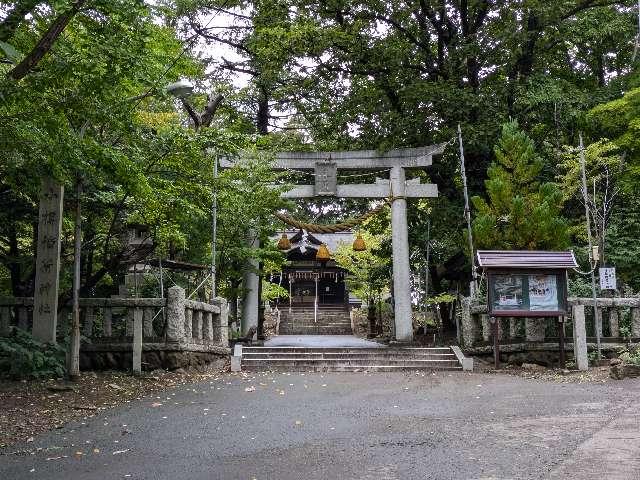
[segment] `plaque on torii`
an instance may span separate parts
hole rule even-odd
[[[438,196],[437,184],[421,184],[419,179],[405,180],[405,169],[422,168],[430,166],[434,157],[442,154],[446,143],[423,147],[398,149],[382,152],[374,150],[325,152],[279,152],[272,168],[279,170],[314,170],[315,180],[313,185],[296,185],[290,190],[282,193],[282,197],[287,199],[324,197],[347,198],[386,198],[391,200],[392,244],[395,333],[396,340],[403,342],[413,340],[408,235],[406,209],[406,198],[433,198]],[[346,170],[390,170],[389,179],[380,180],[367,184],[337,184],[339,169]],[[223,158],[220,163],[222,167],[233,167],[233,161]],[[258,303],[257,291],[250,302]]]

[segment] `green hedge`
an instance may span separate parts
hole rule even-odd
[[[65,349],[59,345],[43,344],[35,340],[29,333],[17,328],[13,328],[11,334],[6,337],[0,337],[0,376],[7,376],[15,379],[32,378],[60,377],[65,374]]]

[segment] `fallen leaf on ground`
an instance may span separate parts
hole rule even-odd
[[[71,385],[51,385],[46,388],[50,391],[55,392],[75,391],[78,389],[77,388]]]

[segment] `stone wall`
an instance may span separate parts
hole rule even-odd
[[[148,348],[142,351],[141,370],[146,371],[151,371],[159,369],[169,370],[184,369],[194,369],[200,371],[211,369],[221,370],[228,361],[229,355],[228,349],[213,349],[209,351],[174,350],[163,346],[155,348]],[[107,346],[102,348],[85,347],[80,353],[80,370],[127,370],[131,368],[133,357],[132,351],[125,350]]]

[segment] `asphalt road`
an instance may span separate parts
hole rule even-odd
[[[31,442],[0,451],[0,479],[100,480],[115,479],[282,479],[519,479],[640,480],[640,380],[611,381],[603,384],[561,384],[501,375],[457,373],[425,374],[377,373],[293,374],[259,374],[248,377],[225,375],[211,381],[167,391],[159,397],[149,397],[102,413],[98,416],[40,436]]]

